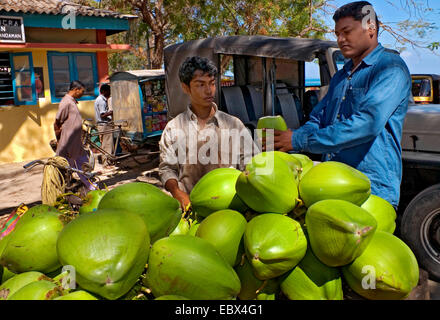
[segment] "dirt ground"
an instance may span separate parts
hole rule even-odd
[[[43,178],[43,166],[41,165],[35,167],[27,172],[22,167],[28,162],[14,163],[0,165],[0,216],[9,213],[22,203],[31,206],[41,203],[41,186]],[[149,156],[139,156],[134,159],[127,159],[113,169],[104,169],[97,161],[95,167],[95,171],[101,173],[97,176],[110,190],[121,184],[137,181],[148,182],[162,188],[162,184],[159,179],[158,172],[158,166],[159,160],[157,155],[151,155]]]

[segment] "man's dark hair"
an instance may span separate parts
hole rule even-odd
[[[71,91],[77,89],[85,88],[85,86],[82,82],[78,80],[75,80],[71,82],[69,87],[69,91]]]
[[[188,57],[182,64],[179,70],[179,78],[181,82],[189,86],[191,81],[194,77],[194,73],[198,70],[202,71],[204,75],[205,74],[216,77],[218,73],[217,67],[215,66],[213,62],[206,58],[197,56]]]
[[[357,2],[352,2],[345,5],[339,8],[335,13],[333,17],[333,20],[337,23],[340,19],[348,17],[352,17],[354,20],[363,22],[363,19],[370,13],[363,13],[363,9],[365,6],[369,6],[373,7],[371,3],[367,1],[355,1]],[[377,14],[375,14],[376,18],[376,30],[378,34],[379,32],[379,20],[377,16]]]
[[[110,92],[111,90],[111,88],[109,84],[102,84],[102,86],[100,88],[100,93],[103,94],[106,92]]]

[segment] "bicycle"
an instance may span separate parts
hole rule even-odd
[[[92,119],[87,119],[83,121],[83,132],[82,143],[84,148],[89,151],[90,157],[93,157],[96,152],[92,151],[97,151],[104,155],[110,163],[115,164],[125,159],[132,157],[134,161],[140,164],[136,159],[135,156],[141,156],[155,154],[160,152],[155,152],[149,151],[145,153],[139,151],[150,142],[144,141],[140,143],[134,143],[132,139],[126,135],[122,128],[123,126],[127,126],[127,120],[114,121],[110,122],[112,129],[99,132],[96,125],[94,124]],[[110,153],[102,148],[100,144],[96,142],[98,137],[105,134],[112,134],[114,139],[113,153]],[[118,153],[118,145],[123,152]]]
[[[78,211],[79,207],[83,204],[83,199],[87,193],[84,184],[73,175],[77,174],[81,174],[86,177],[88,181],[97,186],[101,183],[97,172],[91,172],[86,164],[81,170],[71,167],[65,158],[59,157],[48,158],[48,161],[39,160],[35,160],[28,163],[23,166],[26,173],[38,165],[43,165],[45,169],[43,177],[42,190],[42,203],[45,204],[57,207],[65,205],[68,205],[67,211]]]

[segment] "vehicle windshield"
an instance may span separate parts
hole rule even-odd
[[[335,51],[333,55],[333,59],[337,70],[339,71],[343,68],[345,64],[348,60],[342,55],[341,51]]]
[[[431,83],[429,79],[413,79],[412,84],[412,92],[414,97],[430,97],[431,95]]]

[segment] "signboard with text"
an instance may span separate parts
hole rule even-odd
[[[0,43],[25,43],[25,37],[24,26],[22,17],[4,16],[0,16]]]

